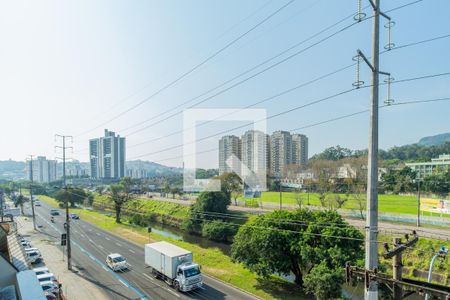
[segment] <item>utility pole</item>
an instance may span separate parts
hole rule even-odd
[[[30,183],[29,190],[31,202],[32,213],[32,217],[34,230],[36,230],[36,226],[35,211],[33,195],[32,189],[33,181],[33,155],[30,155]]]
[[[393,298],[395,300],[402,300],[404,296],[403,294],[403,290],[401,285],[397,284],[397,282],[402,282],[402,274],[403,270],[402,257],[402,253],[418,241],[418,237],[415,231],[413,231],[413,239],[410,240],[408,234],[405,235],[406,243],[402,243],[401,238],[394,238],[393,241],[395,248],[390,251],[388,246],[385,242],[384,247],[387,252],[382,256],[387,259],[392,258],[393,274],[393,278],[394,280],[392,288]]]
[[[280,178],[279,185],[279,194],[280,206],[280,210],[282,210],[282,185],[281,180]]]
[[[367,200],[367,217],[365,231],[365,269],[369,271],[376,271],[378,268],[378,246],[377,242],[378,238],[378,133],[379,82],[379,73],[389,76],[388,89],[388,106],[391,102],[390,95],[390,74],[379,70],[379,46],[380,24],[380,15],[389,20],[389,31],[393,23],[388,16],[380,11],[380,0],[369,0],[373,10],[372,54],[372,62],[370,62],[361,50],[357,50],[357,80],[353,85],[356,89],[362,86],[364,82],[359,80],[359,63],[362,58],[372,71],[371,88],[371,100],[369,110],[369,133],[368,156]],[[369,276],[369,281],[365,288],[365,300],[374,300],[378,299],[378,283]],[[360,21],[366,16],[361,10],[361,4],[359,1],[359,11],[355,16],[355,20]],[[390,33],[389,36],[389,42],[385,49],[390,49],[394,46],[390,41]]]
[[[56,146],[54,147],[62,149],[63,172],[63,184],[65,192],[65,198],[66,222],[67,246],[67,266],[68,270],[72,270],[71,259],[71,250],[70,227],[69,204],[68,195],[68,191],[66,181],[66,149],[71,148],[66,146],[66,138],[68,138],[72,139],[72,137],[70,136],[64,135],[60,135],[56,134],[55,137],[57,138],[61,138],[62,140],[62,146]]]
[[[418,190],[417,197],[417,227],[420,227],[420,207],[421,205],[420,200],[421,196],[420,183],[420,179],[417,179],[417,192]]]

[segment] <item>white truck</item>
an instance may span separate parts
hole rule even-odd
[[[193,256],[191,252],[179,247],[164,241],[145,245],[145,264],[151,268],[151,272],[154,277],[161,279],[178,291],[187,292],[202,287],[203,283],[199,265],[193,262]]]

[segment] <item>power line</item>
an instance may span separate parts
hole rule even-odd
[[[103,126],[118,118],[132,110],[133,110],[146,102],[172,86],[208,62],[234,44],[254,30],[263,24],[295,1],[296,0],[291,0],[286,3],[259,22],[243,33],[202,61],[170,82],[159,89],[151,95],[129,108],[97,126],[89,130],[83,132],[77,135],[83,135]]]
[[[159,114],[153,117],[140,122],[139,123],[123,129],[125,131],[145,123],[163,115],[195,100],[202,97],[215,90],[254,70],[267,63],[279,57],[288,52],[334,27],[348,19],[353,17],[353,13],[331,25],[314,34],[308,38],[297,43],[287,49],[238,75],[211,89],[174,107]],[[361,22],[357,21],[351,24],[315,43],[303,49],[268,67],[236,83],[231,86],[220,91],[188,107],[191,108],[207,101],[251,79],[271,69],[288,60],[333,37],[343,31]],[[167,117],[127,134],[129,136],[141,131],[147,129],[171,118],[183,112],[179,111],[172,114]],[[403,8],[422,1],[424,0],[419,0],[408,3],[392,9],[389,11],[392,11]],[[373,16],[362,19],[365,21],[373,18]],[[367,5],[364,9],[368,7]]]
[[[344,119],[363,114],[368,112],[368,109],[364,109],[359,111],[348,114],[343,115],[322,121],[317,122],[306,125],[299,127],[289,129],[289,131],[296,131],[313,127],[333,122]],[[415,104],[437,102],[450,101],[450,97],[442,98],[419,100],[414,100],[410,101],[398,102],[388,105],[387,104],[379,106],[381,108],[385,108],[391,106],[397,106]],[[185,155],[180,155],[168,158],[163,159],[159,159],[158,162],[164,161],[168,161],[177,159],[182,158],[186,156],[192,156],[212,152],[219,150],[220,149],[216,147],[214,148]],[[412,206],[416,206],[415,204]]]
[[[294,107],[289,109],[272,115],[254,122],[255,123],[268,120],[297,110],[317,104],[357,90],[365,88],[371,87],[371,85],[367,85],[359,88],[352,88],[318,99],[299,106]],[[130,159],[134,159],[149,155],[151,155],[182,147],[187,144],[191,144],[200,141],[208,139],[234,130],[243,128],[254,124],[252,123],[247,123],[242,125],[213,134],[190,142],[173,146],[160,150],[136,156]],[[450,75],[450,72],[444,72],[446,73],[441,73],[403,79],[392,82],[391,84],[396,83],[400,83],[426,79]],[[384,85],[387,83],[380,83],[380,85]]]
[[[316,82],[341,72],[350,68],[356,65],[356,62],[351,64],[343,67],[305,82],[283,91],[271,96],[265,98],[252,104],[245,106],[243,109],[249,108],[257,105],[274,99]],[[440,36],[433,38],[419,41],[395,47],[390,50],[386,50],[379,53],[384,54],[388,52],[391,52],[396,50],[430,42],[450,37],[450,33],[446,35]],[[166,135],[148,140],[135,144],[127,146],[131,148],[160,140],[183,132],[188,129],[182,129],[170,133]],[[200,123],[197,127],[207,124],[226,116],[234,114],[234,112],[232,112],[223,115],[217,118]],[[237,109],[235,112],[237,112],[241,109]]]

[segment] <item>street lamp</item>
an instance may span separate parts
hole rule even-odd
[[[432,278],[432,272],[435,260],[439,257],[443,258],[447,255],[449,251],[450,250],[443,246],[442,245],[438,252],[434,255],[430,263],[430,265],[428,275],[428,283],[430,283]],[[425,300],[428,300],[429,298],[429,294],[427,293],[425,297]]]

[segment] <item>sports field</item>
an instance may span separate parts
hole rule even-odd
[[[390,213],[412,214],[417,215],[417,196],[391,195],[379,194],[379,212]],[[282,204],[298,204],[299,199],[301,199],[302,205],[308,205],[321,206],[318,193],[305,193],[283,192],[282,195]],[[330,194],[326,194],[326,199],[331,200],[338,196],[342,198],[349,198],[342,207],[344,209],[349,209],[358,210],[361,203],[365,209],[365,195],[349,195],[328,193]],[[262,199],[254,199],[264,202],[280,203],[280,192],[262,192]],[[427,212],[424,212],[424,215],[431,215]],[[436,216],[438,214],[432,214]]]

